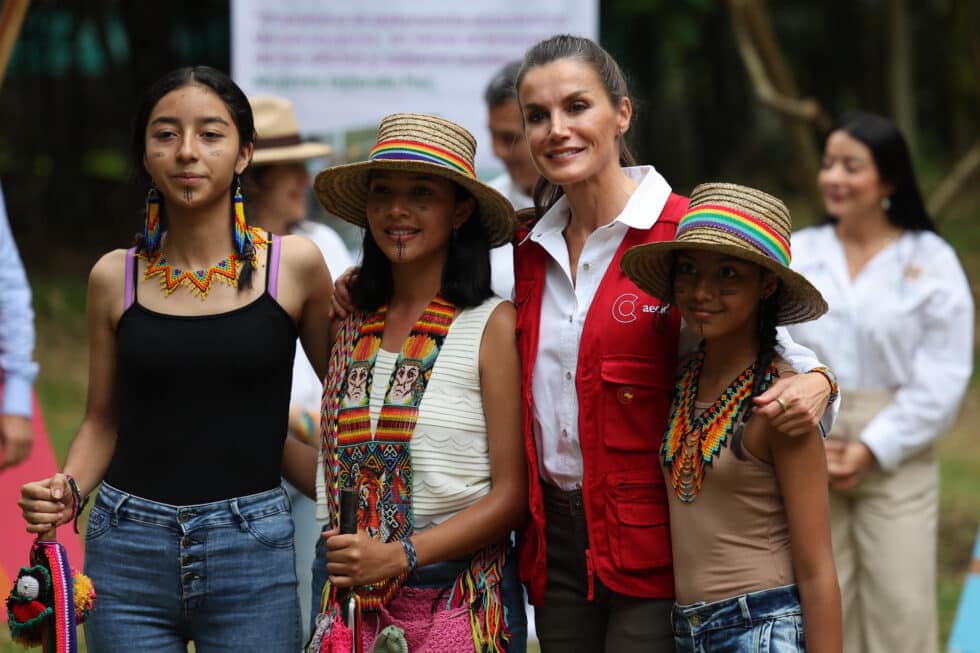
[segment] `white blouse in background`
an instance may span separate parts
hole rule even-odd
[[[788,327],[795,341],[808,347],[836,372],[846,401],[846,389],[888,389],[896,392],[895,400],[871,421],[860,436],[883,469],[891,470],[904,460],[927,447],[953,423],[972,372],[974,307],[969,283],[952,247],[936,234],[924,231],[906,232],[871,259],[855,279],[850,280],[844,252],[831,224],[802,230],[792,235],[793,257],[792,266],[819,289],[831,308],[820,320]]]

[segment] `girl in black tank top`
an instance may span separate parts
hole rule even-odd
[[[100,602],[86,626],[89,651],[133,650],[135,640],[143,650],[180,648],[192,639],[198,650],[298,650],[298,614],[289,503],[280,486],[280,471],[302,491],[312,494],[316,451],[294,440],[284,444],[293,357],[297,335],[319,376],[324,376],[330,335],[328,312],[332,283],[318,248],[296,236],[276,237],[247,225],[238,180],[251,158],[256,131],[247,97],[225,74],[204,66],[177,70],[161,78],[146,94],[137,115],[133,140],[134,163],[147,181],[146,223],[134,249],[109,252],[91,270],[87,307],[90,351],[89,394],[84,418],[68,453],[63,473],[23,486],[21,504],[30,531],[44,534],[77,517],[78,504],[104,482],[88,522],[86,570],[96,586]]]

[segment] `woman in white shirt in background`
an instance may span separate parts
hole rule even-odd
[[[891,121],[871,113],[847,113],[826,140],[819,183],[824,195],[827,223],[795,233],[793,268],[807,277],[826,298],[831,311],[819,320],[789,327],[795,341],[810,348],[837,373],[843,396],[841,411],[825,448],[830,476],[833,543],[843,602],[845,652],[931,653],[937,646],[936,587],[936,555],[938,508],[938,470],[933,443],[954,422],[972,371],[974,307],[968,281],[952,247],[940,237],[923,204],[904,139]]]

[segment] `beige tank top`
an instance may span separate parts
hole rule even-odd
[[[736,458],[727,441],[706,472],[700,494],[690,503],[681,502],[670,485],[668,469],[667,491],[669,504],[676,598],[678,603],[684,605],[700,601],[712,601],[794,583],[787,517],[773,466],[754,456],[743,446],[743,459]],[[794,373],[779,359],[777,366],[781,375]],[[701,412],[711,404],[698,402],[694,405]],[[753,428],[751,420],[745,428]]]

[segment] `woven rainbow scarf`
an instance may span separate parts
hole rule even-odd
[[[374,434],[371,429],[370,402],[374,368],[384,329],[386,306],[363,319],[352,342],[350,357],[331,405],[336,413],[327,420],[332,423],[333,441],[327,444],[334,457],[328,467],[336,472],[331,476],[330,508],[336,522],[339,502],[335,502],[340,487],[356,487],[359,495],[358,528],[384,542],[400,541],[413,533],[412,492],[412,467],[409,445],[418,417],[418,408],[443,342],[458,311],[453,304],[437,296],[426,308],[403,344],[388,382],[384,401]],[[387,602],[404,582],[404,578],[394,578],[354,589],[360,605],[369,610]]]
[[[707,468],[727,443],[734,427],[743,402],[749,397],[754,379],[753,366],[748,367],[727,387],[711,406],[698,416],[694,416],[700,376],[703,365],[704,355],[702,350],[688,364],[677,382],[667,431],[662,448],[663,461],[670,469],[670,481],[676,495],[684,503],[693,502],[702,488]],[[776,371],[775,365],[769,365],[762,388],[768,387]]]

